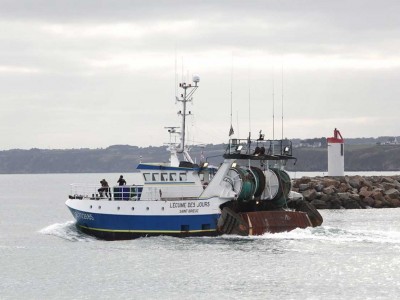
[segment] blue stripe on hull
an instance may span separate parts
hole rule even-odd
[[[107,235],[112,237],[106,239],[118,239],[118,234],[123,238],[132,238],[137,236],[154,235],[172,235],[176,236],[205,235],[216,235],[217,220],[221,214],[199,215],[158,216],[117,215],[90,213],[79,211],[69,207],[71,212],[77,221],[77,225],[82,231],[105,239]]]

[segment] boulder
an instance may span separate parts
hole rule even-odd
[[[373,192],[369,190],[369,188],[365,186],[361,188],[358,194],[359,194],[360,197],[365,197],[363,198],[369,197],[371,196]]]
[[[326,187],[323,189],[323,193],[329,195],[336,193],[336,191],[335,187],[331,185],[331,186]]]
[[[394,207],[395,208],[400,207],[400,200],[398,199],[392,199],[390,198],[385,200],[388,200],[386,201],[390,203],[390,207]]]
[[[355,200],[354,199],[350,199],[343,204],[344,208],[349,209],[358,209],[362,208],[359,203]]]
[[[358,196],[358,190],[354,188],[351,190],[352,195],[353,194],[357,194]]]
[[[389,198],[394,199],[399,199],[400,197],[400,191],[396,189],[392,188],[394,189],[390,189],[384,192]]]
[[[396,187],[396,185],[392,183],[383,182],[382,184],[381,184],[384,190],[386,190],[395,189]]]
[[[394,181],[394,179],[384,176],[386,177],[381,177],[380,183],[381,181],[382,185],[384,183],[393,183]]]
[[[349,196],[350,198],[359,202],[360,202],[361,198],[358,194],[349,194]]]
[[[370,195],[373,199],[383,201],[385,199],[384,195],[381,190],[375,190],[373,191],[372,191],[371,195]]]
[[[316,200],[311,201],[311,204],[317,209],[328,209],[330,208],[328,203],[330,202],[326,202],[322,200],[314,199]]]
[[[302,193],[303,196],[306,200],[311,201],[315,199],[316,199],[317,196],[317,192],[316,191],[312,189],[313,190],[307,190]]]
[[[316,188],[314,189],[318,192],[322,192],[324,187],[324,185],[320,183],[317,183],[314,188]]]
[[[298,189],[300,193],[301,192],[308,190],[309,187],[309,183],[302,183],[298,185]]]
[[[344,204],[345,202],[350,200],[350,195],[346,193],[337,193],[337,195],[341,202],[342,203]]]
[[[328,202],[331,204],[329,205],[331,209],[339,209],[343,208],[342,203],[340,200],[341,199],[335,198],[331,198]]]
[[[345,183],[341,182],[343,183],[340,183],[338,188],[339,192],[343,193],[348,191],[350,188],[350,186]]]
[[[373,188],[373,186],[372,182],[367,179],[368,178],[363,178],[360,183],[361,185],[361,187],[367,186],[368,187],[371,189]]]
[[[309,177],[303,177],[301,178],[296,180],[296,182],[299,184],[297,185],[303,184],[307,184],[311,182],[311,178]]]
[[[357,189],[357,190],[359,189],[361,185],[360,182],[362,178],[363,177],[357,176],[353,176],[355,177],[349,177],[348,180],[348,184],[352,187]]]
[[[328,187],[332,186],[337,187],[341,184],[336,180],[331,178],[325,178],[322,183],[326,189],[326,187]]]
[[[395,185],[396,189],[399,189],[400,191],[400,182],[396,180],[394,180],[393,183]]]
[[[384,200],[382,202],[383,207],[387,207],[385,208],[389,207],[393,207],[391,205],[391,201],[388,201],[385,197]]]
[[[375,203],[375,200],[371,197],[365,197],[367,198],[363,198],[362,197],[361,202],[364,204],[369,207],[374,207]]]
[[[323,201],[326,202],[330,201],[331,197],[332,196],[322,193],[321,192],[321,196],[316,199],[318,199]]]

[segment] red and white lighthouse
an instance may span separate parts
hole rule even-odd
[[[344,140],[339,130],[338,131],[335,127],[334,132],[334,137],[327,137],[328,151],[328,176],[344,176]]]

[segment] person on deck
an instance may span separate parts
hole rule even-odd
[[[120,175],[120,177],[118,181],[116,182],[120,185],[118,186],[122,186],[126,185],[126,182],[124,178],[123,179],[123,175]]]
[[[105,196],[109,198],[110,196],[111,198],[111,195],[108,183],[105,179],[104,179],[100,181],[101,185],[101,188],[98,189],[98,191],[101,197],[103,197],[105,192]]]

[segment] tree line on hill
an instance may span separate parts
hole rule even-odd
[[[87,173],[128,172],[135,172],[137,165],[141,162],[168,162],[169,154],[165,146],[155,147],[141,147],[125,145],[116,145],[103,149],[66,149],[60,150],[36,149],[25,150],[17,149],[0,151],[0,174],[55,173]],[[379,144],[375,141],[371,144],[352,144],[346,140],[344,156],[345,156],[345,171],[400,171],[400,144]],[[293,154],[297,159],[296,163],[289,161],[286,168],[291,171],[318,171],[323,172],[327,171],[327,151],[326,144],[319,147],[307,147],[299,146],[294,140],[293,147]],[[194,146],[190,152],[196,162],[205,161],[218,166],[223,160],[222,156],[227,146],[223,144],[214,145],[210,144],[202,147]]]

